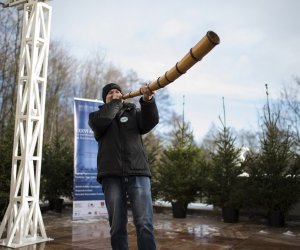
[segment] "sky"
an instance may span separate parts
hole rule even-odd
[[[186,73],[165,88],[157,91],[168,91],[175,111],[181,115],[184,109],[185,121],[190,122],[196,141],[201,141],[212,125],[221,126],[219,117],[223,118],[223,97],[226,111],[226,125],[238,130],[246,130],[259,131],[259,118],[266,100],[265,84],[268,84],[269,98],[275,100],[279,98],[284,86],[293,83],[295,78],[300,75],[300,0],[212,0],[208,1],[198,0],[102,0],[54,0],[49,2],[52,7],[51,39],[60,40],[70,49],[71,53],[81,58],[87,57],[96,51],[103,51],[106,59],[124,71],[131,70],[135,71],[139,77],[149,82],[156,79],[170,69],[209,31],[214,31],[220,38],[221,42],[199,62]]]

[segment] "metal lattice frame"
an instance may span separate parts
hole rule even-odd
[[[39,200],[43,134],[47,76],[49,43],[50,37],[51,15],[51,7],[46,3],[35,0],[29,0],[24,6],[24,13],[20,57],[17,99],[12,166],[10,194],[10,199],[9,204],[0,227],[0,245],[16,248],[23,246],[42,242],[50,240],[46,234],[39,204]]]

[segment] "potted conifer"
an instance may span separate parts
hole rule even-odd
[[[204,176],[203,173],[204,166],[202,160],[203,159],[201,150],[196,147],[175,147],[177,148],[168,147],[164,152],[158,168],[157,182],[159,195],[163,200],[171,202],[172,206],[173,216],[175,218],[185,218],[187,213],[187,208],[188,204],[196,200],[198,191],[200,190],[203,183]]]
[[[251,195],[253,203],[267,211],[268,222],[270,226],[281,227],[285,226],[285,220],[287,212],[299,201],[300,195],[300,156],[293,151],[294,140],[292,134],[286,129],[280,128],[280,112],[271,112],[268,102],[265,111],[264,109],[263,126],[263,133],[262,133],[260,150],[257,154],[252,153],[246,161],[247,172],[249,173],[249,185],[251,188]]]
[[[222,126],[218,131],[214,142],[215,144],[215,148],[213,152],[211,152],[211,163],[208,182],[207,184],[208,202],[222,209],[222,217],[224,222],[234,223],[239,221],[239,209],[243,206],[244,198],[244,185],[245,181],[242,175],[244,172],[244,168],[242,164],[241,154],[241,150],[235,146],[235,139],[230,128],[226,126],[225,107],[223,104],[224,110],[224,121],[220,119]]]
[[[199,191],[205,179],[205,171],[204,154],[202,150],[195,145],[192,133],[190,130],[188,125],[184,123],[182,125],[177,121],[173,133],[172,144],[164,150],[156,170],[155,179],[155,187],[158,192],[158,197],[172,204],[173,218],[185,218],[187,213],[187,208],[188,204],[196,200]]]
[[[213,205],[222,209],[222,215],[223,221],[233,223],[238,222],[239,218],[239,209],[242,207],[244,199],[244,184],[245,182],[244,177],[241,176],[244,171],[244,169],[241,163],[240,154],[240,149],[238,149],[234,146],[235,141],[229,128],[224,125],[223,129],[219,130],[218,136],[215,141],[216,145],[216,151],[212,153],[212,158],[209,175],[209,179],[207,188],[208,196],[208,202],[213,204]]]
[[[73,153],[71,149],[62,141],[57,138],[54,142],[44,146],[43,155],[42,171],[41,178],[41,196],[43,200],[47,200],[49,203],[49,209],[58,212],[62,212],[63,204],[64,200],[63,197],[72,197],[73,185]]]

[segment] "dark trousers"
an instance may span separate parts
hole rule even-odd
[[[130,177],[106,177],[102,179],[102,187],[104,194],[109,217],[111,241],[112,250],[128,250],[127,222],[128,220],[127,213],[127,195],[131,205],[134,223],[136,228],[138,249],[141,250],[152,250],[156,249],[153,230],[153,210],[151,194],[150,178],[141,176],[134,176]]]

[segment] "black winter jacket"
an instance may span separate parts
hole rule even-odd
[[[148,159],[143,144],[141,135],[148,133],[151,130],[159,123],[159,117],[157,107],[154,98],[148,102],[144,102],[141,97],[140,101],[141,109],[137,109],[135,105],[131,103],[124,103],[120,100],[115,99],[108,103],[100,107],[98,111],[90,113],[89,118],[89,125],[93,131],[95,138],[98,142],[98,154],[97,159],[98,177],[98,181],[101,182],[101,178],[107,176],[130,176],[134,175],[143,176],[151,176],[149,168]]]

